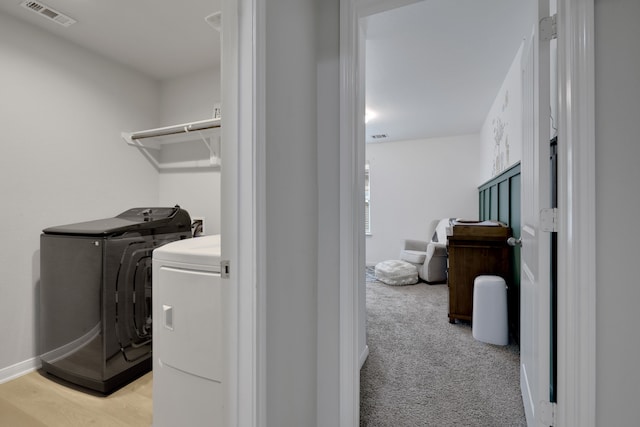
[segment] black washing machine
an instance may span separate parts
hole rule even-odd
[[[40,349],[43,373],[104,394],[108,394],[151,370],[152,328],[152,251],[166,243],[191,237],[191,220],[187,210],[176,207],[131,208],[116,217],[47,228],[42,233],[40,243],[41,272],[40,303]]]

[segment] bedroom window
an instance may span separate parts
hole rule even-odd
[[[370,206],[370,169],[369,162],[366,162],[365,167],[365,235],[371,235]]]

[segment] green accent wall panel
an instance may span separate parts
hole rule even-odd
[[[506,224],[511,228],[514,237],[519,238],[521,233],[521,189],[520,162],[478,187],[479,195],[479,220],[497,220]],[[515,341],[519,343],[520,319],[520,247],[515,247],[512,252],[512,259],[513,275],[508,280],[508,297],[509,327],[510,333]]]
[[[490,210],[489,217],[485,219],[496,220],[498,220],[498,191],[497,186],[493,186],[489,188],[490,200],[491,201],[490,206]]]

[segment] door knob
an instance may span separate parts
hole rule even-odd
[[[516,247],[521,247],[522,245],[522,240],[521,238],[510,237],[507,239],[507,243],[509,246]]]

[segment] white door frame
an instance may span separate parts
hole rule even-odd
[[[339,339],[340,361],[340,427],[355,427],[359,425],[360,386],[360,368],[366,357],[367,349],[360,349],[360,343],[367,332],[362,327],[366,313],[363,312],[365,294],[362,290],[364,285],[365,246],[364,231],[364,168],[365,158],[364,141],[365,137],[364,128],[364,40],[360,19],[372,14],[414,3],[420,0],[340,0],[340,7],[340,176],[340,335]]]
[[[361,133],[362,124],[357,121],[361,113],[364,118],[363,105],[358,104],[361,87],[358,77],[360,71],[358,58],[359,28],[355,2],[341,0],[340,9],[340,164],[340,260],[340,294],[339,298],[340,324],[339,350],[340,406],[340,427],[354,427],[359,425],[359,338],[360,330],[359,288],[361,279],[358,268],[364,249],[358,232],[360,223],[357,217],[359,210],[358,185],[361,181],[358,173],[360,164],[364,165],[364,145],[355,143],[365,138]],[[364,196],[364,182],[362,178],[362,191]],[[364,205],[362,211],[364,217]]]
[[[558,107],[559,123],[558,188],[559,222],[558,245],[558,403],[556,416],[557,426],[595,426],[596,388],[596,249],[595,226],[595,145],[594,16],[594,0],[558,0]]]
[[[594,0],[558,0],[558,85],[559,171],[558,296],[558,401],[556,416],[558,426],[595,426],[595,208],[594,53]],[[364,68],[358,57],[359,19],[366,6],[384,9],[384,5],[398,5],[398,1],[371,0],[341,0],[341,117],[345,120],[341,123],[340,206],[341,249],[352,249],[353,257],[343,258],[340,279],[340,319],[341,427],[355,427],[359,418],[359,391],[358,326],[363,313],[358,309],[359,264],[352,265],[363,258],[358,217],[363,217],[357,184],[364,150],[364,138],[359,129],[362,125],[364,98],[357,81]]]
[[[265,379],[265,298],[263,288],[265,249],[263,244],[265,195],[264,186],[264,106],[264,59],[260,56],[265,52],[260,44],[264,37],[257,37],[256,32],[264,30],[263,0],[223,0],[221,4],[222,16],[222,58],[221,62],[222,116],[222,195],[221,199],[222,223],[222,258],[230,261],[230,277],[226,281],[227,321],[226,330],[228,346],[226,354],[229,371],[227,386],[229,399],[226,414],[229,426],[246,427],[258,427],[266,424],[265,404],[266,398]]]

